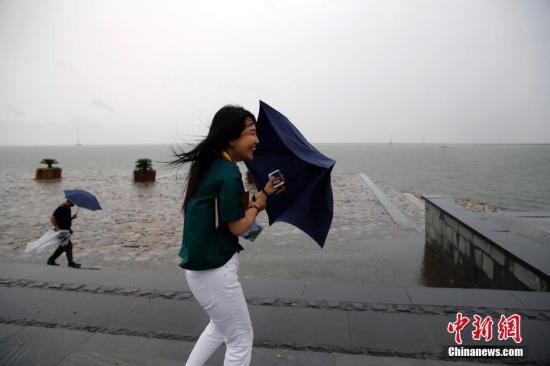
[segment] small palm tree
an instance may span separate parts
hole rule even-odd
[[[151,159],[146,158],[142,158],[135,161],[135,169],[139,171],[145,171],[152,170],[152,163]]]
[[[62,168],[58,167],[52,167],[53,164],[58,164],[58,160],[49,158],[44,158],[40,163],[48,166],[45,168],[39,168],[36,170],[35,177],[36,180],[46,180],[61,179]]]
[[[53,163],[54,164],[58,164],[57,160],[48,158],[45,158],[39,163],[43,164],[47,164],[48,166],[48,168],[52,168]]]
[[[135,169],[133,173],[134,175],[134,182],[145,183],[155,182],[156,176],[156,172],[153,168],[151,159],[147,158],[142,158],[135,161]]]

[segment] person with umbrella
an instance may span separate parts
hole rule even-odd
[[[67,200],[55,209],[51,217],[50,221],[53,226],[55,231],[64,230],[68,230],[73,234],[72,225],[72,220],[77,219],[77,214],[72,215],[71,208],[75,204],[69,200]],[[74,268],[80,268],[81,264],[74,262],[73,257],[73,245],[70,239],[66,245],[59,245],[52,255],[48,258],[47,263],[49,265],[59,265],[54,261],[63,253],[65,253],[68,261],[68,266]]]
[[[72,215],[71,209],[75,204],[79,207],[85,208],[91,210],[101,210],[101,206],[94,195],[84,190],[64,190],[66,201],[61,204],[53,213],[50,219],[55,231],[64,230],[69,230],[71,234],[73,233],[72,226],[72,220],[77,219],[77,214]],[[47,265],[59,265],[54,261],[63,253],[65,253],[68,261],[68,266],[74,268],[80,268],[81,264],[74,262],[73,257],[73,245],[71,239],[65,244],[60,244],[51,256],[47,260]]]
[[[253,338],[253,331],[246,302],[237,274],[239,265],[238,252],[242,250],[237,238],[251,227],[260,211],[266,207],[267,196],[276,192],[271,179],[266,183],[262,191],[256,195],[252,204],[246,199],[241,174],[235,162],[252,160],[258,140],[255,125],[256,120],[253,114],[241,107],[235,106],[225,106],[216,113],[211,124],[207,137],[189,152],[175,153],[177,158],[169,164],[176,165],[191,163],[183,202],[184,224],[182,245],[179,255],[182,259],[180,266],[185,269],[186,280],[194,296],[210,317],[210,321],[195,345],[187,361],[186,366],[202,366],[218,348],[225,342],[226,348],[224,366],[250,365]]]

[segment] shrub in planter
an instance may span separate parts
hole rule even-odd
[[[61,178],[62,169],[58,167],[51,167],[55,164],[58,164],[57,160],[49,158],[45,158],[39,163],[48,165],[46,168],[39,168],[36,170],[35,177],[36,180],[52,180]]]
[[[151,159],[145,158],[137,159],[135,163],[134,178],[134,182],[155,182],[156,172],[153,168]]]

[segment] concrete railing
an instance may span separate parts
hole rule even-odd
[[[449,260],[464,274],[467,280],[478,286],[503,289],[545,291],[550,291],[550,251],[501,227],[487,214],[482,215],[472,212],[456,203],[450,197],[430,195],[425,197],[426,245],[430,245],[441,249]]]

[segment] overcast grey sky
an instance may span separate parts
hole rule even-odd
[[[225,104],[240,104],[257,114],[259,98],[284,113],[311,142],[404,142],[550,143],[550,0],[513,0],[387,0],[381,1],[315,0],[309,1],[255,0],[241,1],[35,0],[0,0],[0,145],[74,144],[78,127],[82,144],[170,143],[204,135],[215,111]]]

